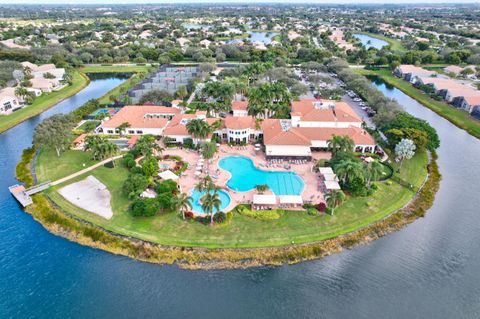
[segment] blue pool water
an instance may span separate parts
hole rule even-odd
[[[248,191],[255,188],[257,185],[264,184],[268,185],[275,195],[300,195],[304,187],[304,182],[295,172],[274,172],[261,170],[256,168],[252,160],[246,157],[240,156],[228,156],[219,161],[219,167],[231,173],[231,178],[227,181],[227,186],[236,191],[241,192]]]
[[[200,192],[196,190],[193,190],[191,196],[193,200],[192,201],[192,210],[196,212],[203,213],[205,213],[204,212],[201,206],[200,199],[205,193],[206,192]],[[224,190],[219,190],[218,192],[221,202],[220,211],[223,211],[229,205],[231,200],[230,197],[227,192],[223,191]],[[216,211],[218,210],[214,209],[214,213],[218,212]]]

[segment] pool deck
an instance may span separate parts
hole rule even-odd
[[[312,202],[314,204],[324,200],[323,195],[318,186],[319,182],[319,178],[318,173],[312,172],[313,162],[308,162],[304,164],[290,164],[290,169],[286,170],[282,164],[271,165],[267,167],[264,153],[260,151],[256,152],[253,145],[249,145],[240,147],[225,145],[222,144],[209,165],[205,162],[203,177],[207,169],[207,165],[210,172],[210,176],[217,175],[218,179],[214,180],[217,186],[228,191],[231,198],[230,204],[224,211],[230,211],[239,204],[244,203],[252,203],[253,195],[257,193],[255,189],[245,192],[238,192],[231,189],[226,186],[227,181],[231,178],[229,172],[219,168],[218,163],[222,158],[230,156],[244,156],[250,158],[258,169],[270,171],[279,171],[284,172],[289,171],[294,172],[302,178],[305,186],[301,195],[305,203]],[[195,171],[197,164],[201,157],[198,152],[186,149],[174,148],[167,148],[163,151],[163,155],[176,155],[182,157],[184,161],[188,162],[189,167],[178,180],[180,186],[182,191],[188,193],[192,190],[199,181],[199,177],[195,176]],[[325,155],[320,155],[315,156],[322,159]]]

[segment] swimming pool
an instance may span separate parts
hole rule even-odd
[[[191,193],[192,201],[192,210],[199,213],[204,213],[204,211],[201,206],[200,199],[206,192],[200,192],[194,189],[193,189]],[[230,203],[231,199],[227,192],[223,190],[219,190],[218,192],[221,202],[220,211],[222,211],[226,209]],[[218,212],[216,211],[218,210],[214,209],[214,213]]]
[[[243,156],[230,156],[224,158],[219,161],[219,167],[227,171],[231,174],[231,178],[227,181],[227,186],[236,191],[243,192],[254,189],[257,185],[264,184],[268,185],[275,195],[300,195],[304,188],[304,182],[295,172],[277,172],[260,170],[255,167],[252,160]]]

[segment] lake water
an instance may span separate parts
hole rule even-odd
[[[354,37],[360,40],[361,43],[368,49],[372,47],[377,49],[379,50],[383,47],[388,45],[388,42],[363,34],[353,34]]]
[[[261,42],[265,44],[266,45],[271,43],[272,42],[272,38],[279,34],[280,33],[274,32],[263,32],[251,31],[247,31],[247,33],[251,36],[247,38],[237,38],[230,40],[227,41],[227,43],[237,43],[241,41],[248,40],[252,42]]]
[[[367,245],[319,260],[289,266],[240,270],[192,271],[181,270],[174,266],[162,266],[144,263],[81,246],[50,234],[19,208],[5,188],[15,182],[14,168],[24,148],[30,145],[33,127],[43,118],[57,112],[67,112],[90,98],[99,96],[121,81],[110,79],[94,81],[85,89],[67,102],[0,135],[0,318],[268,318],[480,318],[480,195],[478,197],[480,145],[479,141],[395,89],[390,88],[379,82],[375,85],[389,96],[398,99],[410,113],[427,120],[438,129],[442,144],[439,150],[439,163],[443,179],[433,207],[429,211],[426,217],[397,232]]]

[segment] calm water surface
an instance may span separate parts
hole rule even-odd
[[[377,83],[378,87],[389,96],[397,98],[407,111],[432,123],[438,130],[442,143],[439,162],[443,180],[434,205],[425,218],[417,221],[404,229],[368,245],[321,260],[281,267],[226,271],[185,271],[172,266],[150,265],[81,246],[50,234],[28,215],[22,212],[5,189],[14,182],[14,168],[23,148],[29,146],[33,127],[43,118],[54,113],[68,111],[92,97],[97,97],[121,81],[110,79],[92,82],[84,91],[38,118],[33,119],[0,136],[0,318],[275,318],[480,318],[480,199],[478,192],[480,177],[480,142],[396,90]]]
[[[368,49],[372,47],[375,48],[379,50],[383,47],[388,45],[388,42],[372,37],[368,35],[362,34],[353,34],[354,37],[360,40],[361,43]]]

